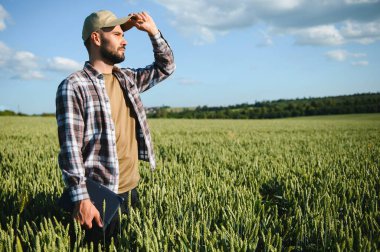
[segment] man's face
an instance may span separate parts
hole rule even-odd
[[[127,43],[125,39],[124,38],[124,34],[122,30],[119,25],[114,27],[108,28],[103,28],[100,32],[101,41],[100,50],[101,56],[102,56],[104,60],[113,65],[121,62],[124,61],[125,57],[124,53],[125,51],[125,47]]]

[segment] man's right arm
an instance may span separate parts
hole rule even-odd
[[[94,218],[98,226],[102,227],[102,225],[99,212],[91,202],[87,190],[85,180],[85,171],[83,161],[82,150],[84,126],[83,116],[84,112],[83,107],[83,102],[79,90],[74,88],[75,85],[66,79],[58,87],[56,98],[56,116],[58,128],[58,133],[60,148],[59,161],[59,165],[62,171],[63,177],[66,185],[69,189],[71,200],[76,204],[73,213],[73,217],[79,221],[81,225],[83,225],[88,228],[92,228],[92,221]]]
[[[66,79],[58,87],[56,98],[56,116],[58,128],[58,135],[60,147],[60,151],[58,159],[60,167],[62,171],[64,181],[69,190],[71,198],[73,202],[89,198],[86,187],[85,180],[85,171],[83,163],[82,150],[84,126],[83,115],[83,101],[79,91],[71,81]]]

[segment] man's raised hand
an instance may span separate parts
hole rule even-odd
[[[129,14],[132,15],[131,19],[131,24],[141,31],[145,31],[146,32],[150,35],[153,36],[157,34],[159,32],[157,27],[154,21],[150,15],[146,12],[142,12],[138,13]],[[127,24],[129,22],[128,20]]]

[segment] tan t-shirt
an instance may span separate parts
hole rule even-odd
[[[129,100],[125,98],[118,79],[112,74],[104,74],[106,90],[110,100],[112,118],[115,125],[116,145],[119,164],[119,187],[118,192],[123,193],[131,190],[137,186],[140,178],[138,167],[138,149],[136,137],[136,117],[135,113],[131,107],[132,106]]]

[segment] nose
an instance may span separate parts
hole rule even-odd
[[[123,37],[122,44],[124,46],[126,46],[128,43],[126,39],[124,38]]]

